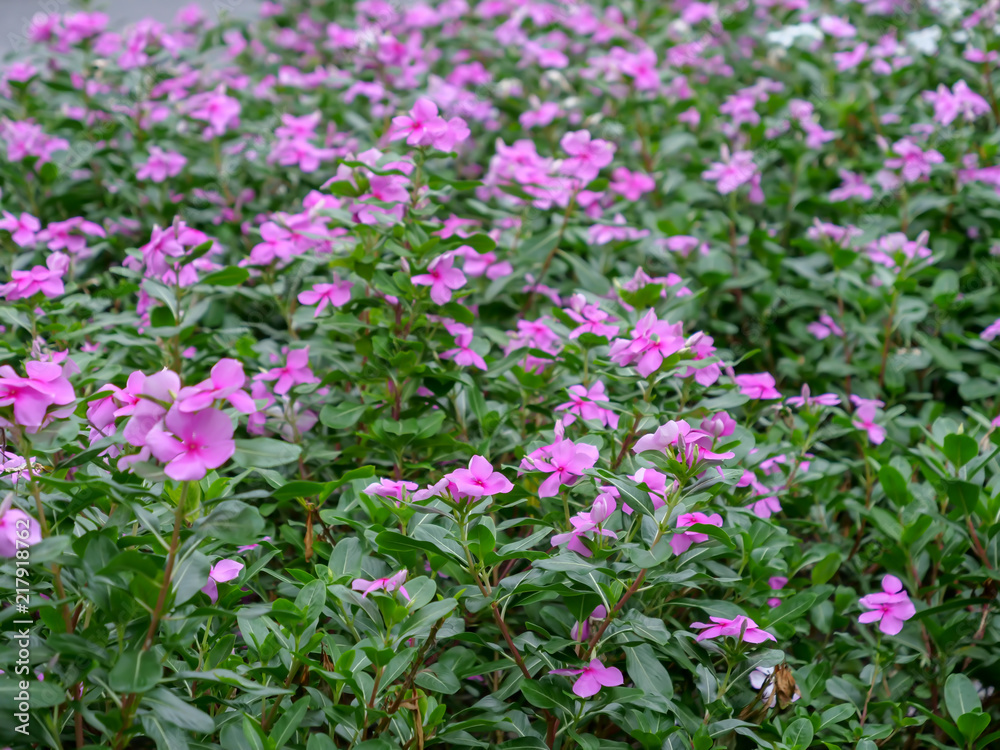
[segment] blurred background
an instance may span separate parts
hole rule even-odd
[[[41,13],[63,13],[83,9],[106,12],[110,17],[110,30],[117,30],[129,23],[148,17],[166,22],[172,20],[180,8],[193,3],[200,5],[205,15],[214,20],[218,13],[228,8],[233,15],[248,17],[256,14],[259,0],[98,0],[94,2],[81,2],[77,0],[0,0],[0,56],[22,48],[25,30],[34,14]]]

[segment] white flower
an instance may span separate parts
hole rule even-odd
[[[822,40],[824,36],[821,30],[815,25],[811,23],[802,23],[789,26],[773,31],[767,33],[766,40],[771,44],[781,46],[787,49],[793,46],[799,39],[818,40]]]
[[[938,48],[938,43],[942,34],[940,27],[935,25],[919,31],[906,34],[905,41],[908,46],[915,51],[928,56],[935,55]]]

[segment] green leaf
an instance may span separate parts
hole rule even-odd
[[[273,492],[272,497],[278,501],[290,499],[311,497],[323,494],[327,486],[326,483],[311,481],[299,480],[295,480],[284,485]]]
[[[302,451],[301,446],[272,438],[257,438],[253,439],[235,439],[236,450],[233,456],[233,463],[243,468],[269,468],[286,465],[297,460]]]
[[[311,698],[307,696],[295,702],[290,709],[285,712],[275,725],[270,736],[275,748],[280,749],[285,747],[303,720],[308,709]]]
[[[909,494],[906,481],[900,472],[892,466],[887,464],[881,467],[878,474],[881,485],[887,497],[897,506],[901,506],[906,505],[909,501]]]
[[[249,272],[244,268],[232,266],[218,270],[212,273],[200,280],[200,283],[215,286],[231,287],[239,285],[249,278]]]
[[[827,583],[838,571],[842,562],[842,556],[839,550],[831,553],[818,562],[813,569],[811,575],[811,580],[814,585],[821,585]]]
[[[989,726],[991,722],[990,714],[979,711],[962,714],[956,721],[959,729],[966,738],[971,742],[978,738]]]
[[[133,650],[123,653],[108,675],[108,684],[116,692],[121,694],[138,693],[144,693],[154,688],[160,681],[162,674],[162,668],[158,660],[151,651]]]
[[[200,534],[226,542],[241,544],[246,544],[258,537],[263,529],[265,523],[259,509],[248,505],[238,500],[224,500],[213,508],[211,512],[196,528]]]
[[[946,487],[949,500],[963,511],[964,515],[968,516],[973,514],[978,504],[980,490],[979,486],[963,480],[946,480]]]
[[[142,715],[141,722],[145,734],[154,741],[158,750],[188,750],[189,746],[187,732],[171,723],[166,722],[153,712]]]
[[[673,688],[671,679],[668,673],[656,656],[650,644],[642,644],[635,647],[625,647],[627,673],[636,686],[645,691],[649,695],[657,695],[669,698],[673,697]]]
[[[142,705],[150,709],[163,720],[188,731],[210,734],[215,731],[215,723],[212,717],[182,699],[166,688],[159,687],[143,697]]]
[[[944,439],[943,451],[946,456],[956,468],[960,468],[973,459],[978,455],[978,446],[975,440],[970,436],[963,434],[949,434]]]
[[[322,424],[332,429],[342,430],[352,427],[358,422],[368,407],[368,404],[358,404],[345,403],[337,405],[327,404],[321,409],[319,417]]]
[[[811,721],[806,718],[798,718],[790,723],[785,729],[782,738],[782,742],[792,748],[808,748],[813,741],[814,731]]]
[[[978,694],[971,680],[964,674],[957,673],[949,676],[946,681],[944,691],[944,698],[946,707],[951,718],[957,722],[958,718],[965,714],[975,711],[980,711],[982,707]]]

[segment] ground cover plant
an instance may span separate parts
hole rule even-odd
[[[99,11],[47,8],[8,35],[15,52],[0,69],[0,415],[3,493],[0,497],[0,747],[205,749],[680,748],[991,748],[999,746],[1000,394],[1000,212],[999,2],[759,0],[728,2],[288,2],[264,3],[253,22],[234,19],[229,1],[184,9],[172,24],[147,21],[116,30]]]

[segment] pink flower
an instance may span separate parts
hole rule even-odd
[[[477,455],[470,459],[468,469],[459,469],[444,476],[456,486],[461,493],[474,497],[490,496],[498,494],[505,494],[513,490],[513,484],[502,474],[494,469],[491,463],[481,456]]]
[[[708,170],[704,171],[701,176],[705,180],[717,181],[717,188],[720,194],[725,195],[752,181],[757,172],[758,167],[753,160],[753,151],[737,151],[730,156],[729,148],[723,144],[721,151],[722,155],[722,162],[713,162]]]
[[[776,637],[764,630],[760,629],[752,619],[743,615],[730,619],[713,616],[709,617],[713,624],[693,623],[691,627],[705,630],[697,636],[696,641],[721,637],[735,637],[739,639],[742,631],[742,638],[744,642],[757,644],[767,640],[776,641]]]
[[[843,337],[844,333],[843,329],[826,313],[821,313],[818,322],[812,322],[806,326],[807,331],[813,335],[818,340],[822,340],[832,335]]]
[[[671,420],[660,426],[654,433],[645,435],[638,439],[632,449],[636,454],[651,450],[666,454],[670,448],[678,459],[684,460],[690,467],[696,461],[721,461],[735,457],[734,452],[716,453],[711,450],[715,439],[714,434],[690,426],[687,422]]]
[[[692,531],[681,531],[674,534],[671,540],[670,545],[675,555],[680,555],[687,551],[693,544],[708,541],[710,537],[704,533]],[[700,512],[682,514],[677,518],[676,528],[680,529],[696,525],[710,525],[722,528],[723,522],[721,515],[715,513],[710,516]]]
[[[315,319],[328,304],[338,308],[346,304],[350,301],[353,282],[346,280],[342,281],[337,273],[333,273],[333,283],[327,284],[316,284],[309,290],[301,292],[298,296],[299,303],[306,306],[318,305],[314,313]]]
[[[599,522],[592,517],[590,513],[582,512],[571,517],[570,522],[573,529],[568,532],[554,535],[550,541],[553,547],[565,544],[567,550],[572,551],[589,558],[592,554],[589,548],[582,541],[589,538],[589,534],[595,533],[599,535],[617,539],[617,534],[610,530],[601,528]]]
[[[155,183],[163,182],[169,177],[173,177],[179,174],[187,163],[187,158],[178,152],[166,151],[157,146],[151,145],[149,151],[149,158],[147,162],[140,164],[136,174],[136,180],[149,180]]]
[[[685,348],[686,341],[682,334],[682,323],[672,324],[658,320],[654,310],[650,309],[637,323],[631,333],[632,339],[617,339],[612,342],[609,354],[611,360],[622,366],[629,366],[638,360],[636,367],[639,374],[646,377],[658,370],[665,359]]]
[[[641,172],[630,172],[626,167],[618,167],[613,170],[612,174],[613,180],[609,185],[610,190],[621,195],[630,201],[638,201],[642,195],[655,189],[655,182],[652,177]]]
[[[224,135],[228,128],[239,126],[239,116],[241,112],[241,106],[239,101],[225,94],[226,85],[221,83],[215,91],[202,93],[192,97],[187,101],[188,111],[188,116],[209,123],[203,134],[206,140]]]
[[[776,591],[783,589],[788,582],[788,578],[783,576],[775,576],[768,579],[768,585],[771,590]],[[781,598],[774,597],[767,600],[767,604],[773,609],[781,604]]]
[[[602,168],[611,163],[615,150],[615,145],[611,142],[599,139],[592,139],[590,132],[586,130],[580,130],[566,133],[560,141],[560,146],[571,157],[562,164],[563,172],[568,175],[577,177],[586,183],[595,179]]]
[[[473,366],[483,371],[489,370],[483,357],[471,348],[473,333],[472,329],[465,328],[454,334],[457,347],[445,351],[440,355],[442,359],[451,359],[459,366]]]
[[[30,270],[12,270],[11,275],[11,281],[0,287],[0,296],[12,301],[29,298],[40,292],[47,298],[51,299],[62,295],[65,291],[63,276],[69,266],[69,256],[59,252],[54,252],[47,257],[46,266],[35,266]]]
[[[578,444],[568,440],[560,440],[545,448],[544,458],[535,456],[536,452],[526,457],[531,468],[550,474],[538,489],[539,497],[553,497],[557,495],[561,485],[571,485],[586,469],[594,466],[599,458],[597,447],[582,443]]]
[[[576,623],[572,628],[570,633],[572,640],[580,642],[587,642],[591,635],[591,622],[604,620],[607,616],[607,609],[602,605],[598,605],[585,621]]]
[[[980,338],[985,341],[993,341],[1000,333],[1000,317],[984,329],[980,335]]]
[[[971,91],[964,80],[959,80],[950,91],[944,84],[939,84],[937,91],[923,91],[923,98],[933,104],[935,110],[934,115],[934,120],[944,126],[948,126],[961,115],[967,123],[990,112],[990,106],[984,98]]]
[[[900,157],[885,160],[885,166],[892,169],[900,169],[903,179],[908,183],[927,179],[931,173],[932,165],[944,162],[944,156],[937,151],[932,149],[925,152],[911,140],[903,139],[893,144],[893,151]]]
[[[758,373],[756,374],[748,374],[736,376],[735,381],[740,388],[741,393],[753,399],[780,399],[781,395],[775,388],[775,379],[770,373]]]
[[[41,225],[37,218],[27,213],[22,213],[19,218],[4,210],[3,217],[0,221],[0,228],[10,232],[12,241],[20,247],[24,247],[34,244]]]
[[[864,175],[841,169],[837,171],[842,180],[842,186],[830,192],[828,200],[832,202],[839,202],[848,200],[854,197],[864,200],[870,200],[873,196],[872,188],[866,183]]]
[[[400,116],[394,117],[388,134],[390,140],[406,139],[407,146],[427,146],[432,145],[435,139],[441,137],[448,128],[448,124],[439,116],[437,104],[426,98],[420,98],[415,103],[408,116]]]
[[[876,407],[870,404],[864,404],[856,410],[852,422],[853,426],[857,429],[866,431],[870,442],[875,445],[880,445],[885,439],[886,435],[886,431],[885,427],[874,423]]]
[[[392,594],[394,591],[399,590],[407,601],[410,598],[403,585],[407,576],[407,570],[402,570],[389,577],[381,578],[370,581],[363,579],[357,579],[352,582],[352,589],[356,591],[363,591],[362,598],[366,598],[371,593],[378,591],[384,591],[388,594]]]
[[[223,412],[211,408],[192,413],[185,413],[176,405],[168,411],[162,424],[158,423],[147,433],[145,440],[153,456],[166,464],[164,470],[167,476],[179,481],[201,480],[211,470],[221,467],[235,453],[234,428],[231,419]]]
[[[15,557],[18,550],[42,541],[40,523],[26,513],[16,508],[10,508],[10,500],[0,504],[0,557],[11,558]]]
[[[24,366],[28,377],[19,377],[10,365],[0,366],[0,406],[13,406],[13,414],[15,423],[26,428],[28,432],[36,432],[45,422],[47,418],[55,415],[46,414],[48,409],[52,405],[65,406],[75,401],[75,393],[61,366],[53,362],[27,361]]]
[[[585,420],[595,420],[613,429],[617,429],[620,417],[611,410],[598,406],[596,402],[609,402],[603,381],[596,381],[588,388],[584,385],[575,385],[567,389],[571,400],[555,407],[555,411],[567,411],[562,420],[562,424],[567,426],[575,422],[577,416]]]
[[[309,346],[288,351],[285,367],[277,367],[255,376],[254,380],[270,381],[277,380],[274,390],[277,395],[283,395],[296,385],[301,384],[320,383],[320,379],[315,376],[309,366]]]
[[[459,289],[466,284],[466,278],[463,272],[453,266],[454,258],[450,253],[446,253],[432,260],[425,274],[421,274],[411,277],[414,284],[431,287],[430,297],[436,304],[443,305],[449,302],[452,297],[452,291]]]
[[[242,389],[246,381],[242,363],[235,359],[225,358],[218,361],[211,370],[210,378],[195,386],[182,388],[177,397],[177,405],[181,412],[194,412],[210,407],[217,400],[225,400],[243,414],[251,414],[257,410],[252,398]]]
[[[585,669],[564,669],[550,670],[551,674],[572,675],[581,675],[574,683],[572,690],[579,698],[587,698],[597,694],[602,687],[610,687],[619,686],[624,683],[624,678],[620,670],[613,667],[609,668],[604,666],[601,660],[594,658]]]
[[[218,591],[217,584],[227,582],[236,578],[245,567],[243,562],[227,559],[223,559],[211,566],[207,583],[201,590],[203,592],[208,595],[213,604],[217,602],[218,598]]]
[[[403,501],[407,493],[411,493],[417,490],[418,486],[415,482],[397,481],[384,478],[368,486],[362,491],[366,494],[396,499],[398,505]]]
[[[823,394],[813,397],[807,384],[804,384],[801,391],[801,395],[789,397],[785,400],[786,404],[799,407],[808,407],[814,404],[830,407],[839,405],[841,400],[836,394],[830,393]]]
[[[882,580],[883,593],[877,593],[866,595],[860,599],[860,605],[871,611],[861,614],[857,620],[861,623],[870,623],[879,622],[879,628],[884,634],[895,635],[901,631],[904,622],[913,617],[916,613],[915,607],[911,601],[907,592],[903,590],[901,581],[893,575],[885,575]]]

